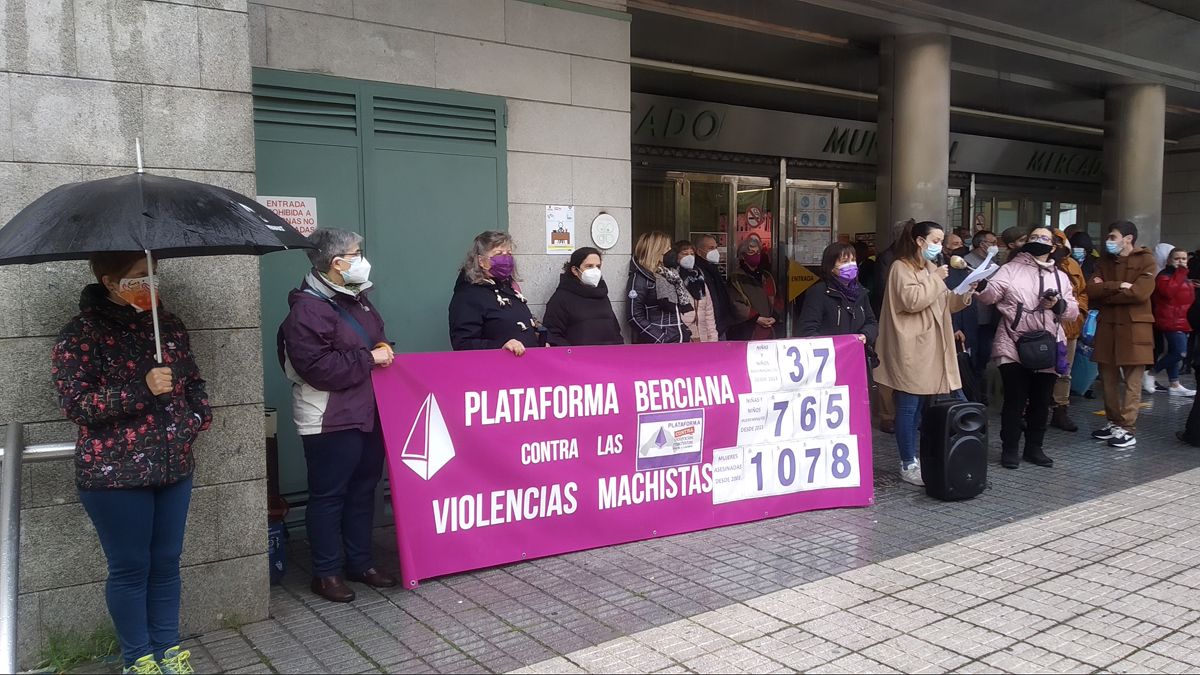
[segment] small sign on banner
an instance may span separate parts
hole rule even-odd
[[[547,205],[545,214],[546,230],[546,254],[571,254],[575,249],[575,206]]]
[[[569,552],[819,509],[867,506],[873,499],[870,410],[864,347],[854,335],[825,338],[715,343],[531,349],[518,361],[498,350],[398,355],[392,366],[372,375],[387,449],[401,571],[408,589],[431,577]],[[683,377],[677,367],[680,362],[699,364]],[[483,381],[472,374],[490,373]]]
[[[308,237],[318,228],[316,197],[260,196],[255,199],[261,204],[270,209],[286,221],[303,236]]]

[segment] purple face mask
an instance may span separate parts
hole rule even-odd
[[[755,253],[753,254],[748,254],[744,256],[744,261],[749,268],[753,270],[758,268],[761,262],[761,253]]]
[[[859,272],[857,265],[851,264],[838,268],[836,271],[837,276],[843,281],[848,282],[856,280]]]
[[[506,280],[512,277],[514,266],[514,260],[511,254],[501,254],[490,257],[491,266],[489,271],[492,277],[497,280]]]

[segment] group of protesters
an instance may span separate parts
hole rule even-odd
[[[965,398],[963,379],[982,378],[995,363],[1003,386],[1002,466],[1016,469],[1022,461],[1052,467],[1043,445],[1048,424],[1075,431],[1069,416],[1072,361],[1085,354],[1098,365],[1108,423],[1092,435],[1118,448],[1132,448],[1141,394],[1158,391],[1157,374],[1165,372],[1170,395],[1193,396],[1179,381],[1191,333],[1189,318],[1195,295],[1186,252],[1161,246],[1160,257],[1139,245],[1136,226],[1120,221],[1110,227],[1101,253],[1084,232],[1046,228],[950,234],[939,223],[908,221],[897,225],[891,246],[876,257],[848,243],[832,243],[822,252],[818,283],[808,290],[793,322],[792,336],[855,335],[862,341],[878,389],[881,426],[896,434],[903,480],[919,485],[918,437],[921,412],[937,396]],[[188,332],[176,316],[159,307],[160,337],[150,316],[158,300],[155,278],[142,254],[108,253],[91,257],[96,282],[83,290],[79,314],[64,328],[52,351],[53,373],[65,414],[80,427],[75,468],[81,501],[95,525],[109,565],[107,598],[129,672],[191,672],[188,653],[179,647],[179,562],[192,485],[193,443],[213,422],[204,381],[190,351]],[[320,228],[309,237],[311,270],[289,297],[290,313],[278,330],[278,359],[293,388],[293,417],[304,446],[309,492],[306,515],[312,562],[311,591],[331,601],[349,602],[356,596],[348,581],[386,589],[398,582],[374,564],[371,538],[376,490],[386,455],[370,374],[396,358],[382,318],[369,300],[370,266],[357,233]],[[674,243],[664,232],[648,232],[636,240],[627,278],[625,324],[634,343],[679,343],[783,337],[784,293],[772,273],[769,247],[755,234],[742,239],[725,273],[718,241],[709,235]],[[510,235],[488,230],[475,238],[460,269],[449,306],[449,341],[454,350],[502,349],[518,357],[533,348],[625,343],[625,331],[612,306],[601,250],[581,247],[570,255],[541,321],[535,318],[521,289]],[[967,284],[968,271],[1000,258],[1004,265],[987,279]],[[1200,445],[1200,415],[1192,436]]]

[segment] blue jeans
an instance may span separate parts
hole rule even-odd
[[[917,460],[919,449],[919,434],[921,417],[926,406],[935,396],[913,394],[896,390],[894,394],[896,416],[895,421],[895,433],[902,466],[907,466]],[[963,401],[967,400],[960,389],[946,396]]]
[[[1161,333],[1167,346],[1152,368],[1153,374],[1165,370],[1171,382],[1178,381],[1180,374],[1181,364],[1186,356],[1188,341],[1188,334],[1180,331],[1168,331]]]
[[[306,523],[309,539],[314,577],[340,576],[345,571],[356,574],[365,572],[373,567],[371,534],[374,521],[374,498],[376,487],[381,479],[385,456],[384,444],[377,420],[375,432],[367,433],[356,430],[350,430],[302,436],[307,466],[309,499],[306,510]]]
[[[179,644],[180,600],[180,561],[193,481],[190,477],[172,485],[156,488],[80,490],[80,500],[96,529],[108,563],[106,591],[107,606],[118,636],[126,667],[150,653],[160,660],[166,650]]]

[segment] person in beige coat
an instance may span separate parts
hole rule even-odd
[[[960,396],[961,382],[958,370],[951,315],[969,306],[973,293],[959,295],[947,288],[948,266],[940,265],[944,232],[942,225],[931,221],[910,222],[901,233],[896,245],[896,261],[891,267],[879,322],[880,332],[876,347],[881,364],[874,372],[876,381],[894,390],[896,435],[901,459],[901,476],[904,481],[917,485],[923,485],[917,452],[919,419],[926,403],[932,395],[955,393]]]

